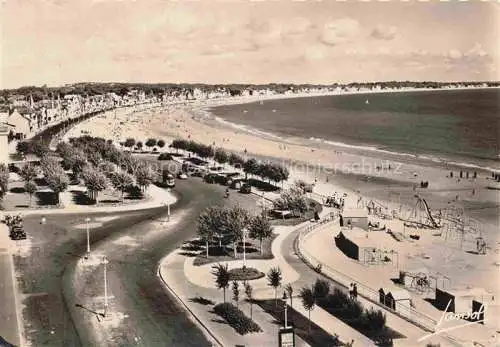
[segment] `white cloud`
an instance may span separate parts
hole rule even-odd
[[[474,46],[464,54],[464,56],[475,57],[483,57],[488,55],[489,54],[485,51],[483,50],[482,45],[476,42]]]
[[[461,59],[463,55],[462,54],[459,50],[455,49],[452,49],[447,52],[446,57],[452,60],[456,60]]]
[[[283,33],[290,36],[301,36],[315,26],[307,19],[303,17],[295,17],[286,23],[283,29]]]
[[[394,26],[378,25],[377,27],[372,30],[371,36],[377,39],[384,40],[392,40],[397,36],[398,32],[397,28]]]
[[[325,59],[327,55],[327,51],[324,46],[316,45],[307,48],[303,56],[305,60],[310,61],[316,61]]]
[[[325,24],[319,38],[322,43],[333,46],[344,43],[349,42],[356,38],[360,32],[360,25],[358,21],[350,18],[343,18],[341,19],[333,20]]]

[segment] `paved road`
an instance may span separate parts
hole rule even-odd
[[[116,216],[121,217],[107,222],[103,226],[92,231],[92,249],[105,252],[110,260],[110,291],[115,295],[114,302],[130,317],[126,331],[116,332],[115,342],[109,345],[174,346],[207,346],[208,342],[170,296],[165,291],[156,275],[159,260],[196,232],[196,215],[209,205],[239,201],[241,206],[249,201],[236,193],[228,200],[223,197],[224,187],[204,184],[198,179],[194,178],[187,181],[179,181],[175,190],[180,198],[172,210],[172,216],[185,215],[173,228],[163,233],[155,234],[150,231],[158,227],[159,219],[164,218],[165,210],[160,208],[137,212],[94,214],[92,218]],[[88,332],[88,313],[74,308],[75,300],[84,298],[83,294],[92,293],[92,283],[102,283],[102,270],[97,269],[75,286],[77,297],[72,297],[75,266],[85,249],[85,229],[75,229],[75,224],[83,223],[84,214],[63,215],[47,215],[47,223],[42,226],[36,216],[26,218],[25,227],[33,242],[31,255],[27,257],[16,257],[16,265],[23,273],[20,285],[22,293],[28,294],[24,301],[24,320],[28,325],[25,330],[28,337],[36,346],[93,346],[94,336]],[[112,241],[123,234],[139,240],[141,245],[131,248]]]

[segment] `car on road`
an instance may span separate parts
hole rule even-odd
[[[180,179],[187,179],[188,177],[185,173],[181,172],[180,171],[177,175],[177,178]]]

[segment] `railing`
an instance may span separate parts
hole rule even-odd
[[[325,264],[323,264],[315,257],[302,247],[304,241],[311,232],[321,226],[336,220],[333,216],[332,212],[325,220],[315,224],[305,226],[301,228],[294,242],[294,251],[304,263],[325,277],[338,284],[348,289],[352,284],[356,284],[359,296],[384,309],[429,332],[434,332],[437,321],[432,318],[415,310],[410,306],[398,303],[396,305],[396,309],[391,308],[386,302],[380,302],[380,295],[377,289],[372,288],[359,282],[350,276],[332,268]]]

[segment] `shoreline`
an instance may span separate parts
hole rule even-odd
[[[271,139],[230,128],[224,127],[199,115],[200,108],[211,106],[204,104],[171,105],[135,112],[120,112],[116,115],[102,115],[79,124],[64,137],[79,136],[83,133],[106,138],[112,138],[116,143],[130,137],[143,141],[149,137],[163,138],[167,143],[176,138],[190,139],[240,154],[246,149],[249,156],[277,160],[293,167],[296,174],[291,176],[291,181],[299,176],[304,177],[311,182],[318,176],[323,183],[328,175],[330,183],[321,189],[332,192],[342,188],[354,192],[360,190],[360,180],[364,189],[361,195],[373,196],[377,199],[394,203],[388,195],[387,185],[394,186],[397,192],[407,194],[410,201],[415,193],[421,194],[431,201],[431,209],[446,208],[449,204],[463,208],[467,211],[469,207],[473,206],[475,218],[488,214],[481,209],[489,209],[494,213],[486,218],[490,224],[489,229],[497,228],[499,222],[493,217],[498,214],[498,196],[494,190],[486,189],[491,182],[484,171],[477,170],[479,174],[477,180],[463,178],[458,181],[458,171],[454,171],[454,179],[447,177],[451,170],[458,170],[450,166],[431,165],[412,158],[397,161],[390,155],[374,156],[363,151],[352,153],[341,151],[334,151],[330,148],[313,147],[300,142]],[[400,170],[376,170],[377,166],[392,162],[395,169],[397,164]],[[429,189],[419,189],[420,181],[430,181]],[[368,170],[360,171],[364,165]],[[416,190],[411,191],[412,185]]]
[[[219,107],[268,101],[299,98],[371,94],[403,93],[468,90],[472,89],[477,90],[500,89],[500,87],[472,88],[462,87],[464,88],[419,88],[372,91],[358,91],[297,94],[293,95],[281,95],[261,97],[249,97],[243,100],[229,100],[216,105],[204,104],[193,108],[193,113],[202,120],[215,120],[221,126],[247,132],[251,134],[285,142],[299,142],[308,146],[324,146],[334,150],[357,154],[366,154],[393,158],[399,160],[413,160],[426,165],[443,167],[452,169],[456,168],[468,170],[472,169],[488,172],[500,172],[500,160],[494,158],[470,157],[463,157],[453,154],[431,153],[416,153],[400,151],[375,144],[356,144],[334,139],[321,138],[310,136],[299,137],[291,135],[274,133],[273,130],[267,130],[229,120],[215,114],[214,109]]]

